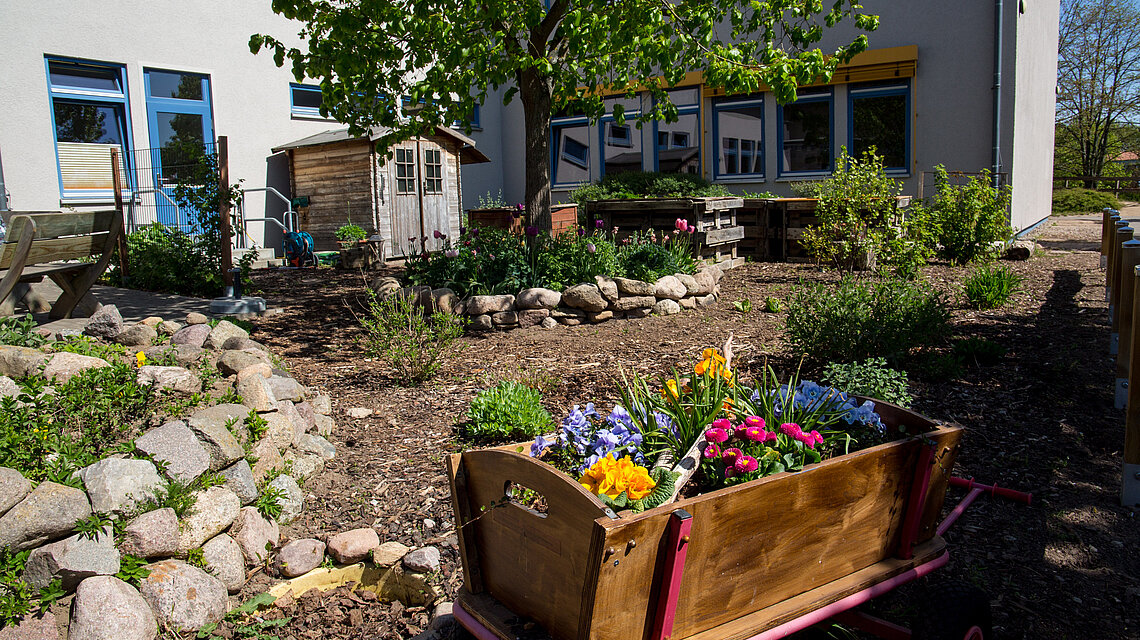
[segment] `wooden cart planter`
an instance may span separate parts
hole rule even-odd
[[[945,541],[934,533],[961,436],[961,428],[936,424],[926,417],[877,401],[877,409],[889,428],[903,424],[918,435],[824,461],[797,473],[784,473],[686,499],[637,514],[615,514],[572,479],[545,464],[508,448],[469,451],[449,457],[448,467],[466,585],[457,600],[457,617],[472,619],[501,638],[731,640],[742,639],[822,609],[846,597],[919,568],[936,566],[945,556]],[[503,498],[517,484],[543,494],[549,509],[542,514]]]
[[[678,218],[684,219],[697,228],[692,238],[696,257],[713,261],[723,268],[731,268],[743,263],[743,258],[739,253],[739,243],[745,236],[745,229],[737,223],[737,211],[743,204],[743,199],[736,197],[710,197],[706,198],[668,198],[597,200],[585,203],[590,221],[602,220],[604,229],[619,228],[618,237],[624,237],[635,231],[655,230],[659,233],[671,233]]]
[[[514,207],[495,207],[466,210],[468,225],[473,226],[507,229],[518,235],[524,234],[524,220],[520,217],[515,217],[519,210]],[[551,206],[552,235],[557,236],[567,233],[576,233],[578,227],[577,204],[555,204]]]

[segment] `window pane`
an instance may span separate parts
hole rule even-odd
[[[611,122],[604,123],[607,133],[603,153],[603,170],[605,174],[610,174],[642,170],[642,150],[640,131],[633,131],[629,125],[616,125]]]
[[[853,155],[858,156],[872,147],[877,148],[877,153],[883,157],[885,167],[906,168],[906,95],[887,95],[881,96],[857,98],[853,100]]]
[[[167,181],[175,181],[191,177],[196,168],[198,159],[205,147],[203,116],[195,114],[156,112],[155,119],[158,129],[158,137],[163,178]]]
[[[699,128],[700,124],[697,114],[679,115],[678,121],[673,123],[659,122],[658,167],[659,171],[665,173],[699,173],[700,169]],[[663,141],[660,134],[666,134]]]
[[[690,87],[692,88],[676,89],[667,91],[670,100],[674,105],[679,107],[699,104],[699,93],[697,87]]]
[[[120,73],[116,68],[87,65],[74,63],[51,61],[49,65],[49,73],[51,85],[106,91],[122,92]]]
[[[762,173],[763,169],[760,154],[763,134],[762,119],[763,106],[759,103],[746,105],[718,107],[716,113],[718,133],[721,139],[717,171],[717,175],[725,175]]]
[[[589,146],[588,127],[584,124],[567,126],[552,126],[552,141],[555,147],[553,174],[553,182],[559,184],[577,183],[589,180]]]
[[[292,98],[294,108],[317,110],[321,107],[322,101],[322,94],[320,88],[302,87],[292,87]]]
[[[57,142],[66,142],[110,144],[123,144],[123,137],[120,124],[122,111],[122,107],[117,105],[83,104],[54,100],[53,105],[55,117]]]
[[[173,98],[193,100],[203,100],[202,83],[202,76],[164,71],[148,70],[150,96],[161,98]]]
[[[831,153],[830,130],[830,101],[815,101],[805,103],[786,105],[783,110],[783,129],[784,143],[783,153],[784,171],[825,171],[830,167]]]

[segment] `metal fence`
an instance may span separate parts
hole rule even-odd
[[[127,232],[131,232],[156,223],[192,234],[200,232],[198,213],[190,204],[180,200],[175,191],[179,184],[193,186],[209,178],[204,176],[202,158],[214,156],[215,143],[170,145],[162,148],[140,149],[130,150],[124,157],[131,195],[125,204]]]

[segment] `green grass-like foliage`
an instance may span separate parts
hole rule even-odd
[[[367,355],[381,359],[389,364],[398,382],[406,384],[418,384],[430,378],[441,367],[443,357],[453,349],[455,341],[463,334],[466,320],[460,316],[439,311],[427,315],[408,298],[394,295],[382,300],[372,291],[368,289],[365,312],[360,321],[365,333],[361,342]]]
[[[40,615],[48,611],[54,602],[66,594],[59,578],[54,579],[48,586],[40,590],[36,590],[21,579],[30,551],[13,552],[5,547],[0,549],[0,628],[17,625],[26,616],[30,614]]]
[[[964,283],[964,295],[970,307],[983,310],[999,308],[1007,304],[1014,294],[1018,293],[1021,289],[1023,278],[1008,267],[999,265],[982,265],[974,270],[966,279]]]
[[[793,289],[789,300],[787,326],[790,342],[794,349],[815,360],[837,362],[851,362],[872,357],[896,358],[904,356],[914,347],[929,345],[943,337],[948,332],[950,313],[943,295],[927,287],[895,278],[863,279],[847,276],[837,283],[801,283]]]
[[[0,345],[6,345],[26,347],[38,347],[46,342],[46,338],[35,332],[36,324],[30,313],[22,317],[0,317]]]
[[[687,197],[704,197],[727,196],[732,194],[723,185],[715,184],[698,175],[685,173],[633,172],[625,172],[604,176],[600,181],[583,185],[571,192],[570,199],[580,206],[591,200]]]
[[[513,381],[502,381],[496,386],[479,392],[472,402],[468,415],[470,421],[469,434],[476,439],[503,440],[530,438],[540,434],[549,429],[553,421],[552,415],[542,406],[542,396],[539,391]]]
[[[266,486],[261,492],[254,504],[255,508],[265,517],[275,519],[279,518],[283,510],[281,501],[286,498],[285,492],[276,487],[270,486]]]
[[[824,370],[822,380],[829,385],[853,394],[879,399],[904,407],[909,407],[913,400],[909,393],[908,378],[906,372],[890,368],[884,358],[869,358],[863,361],[851,363],[831,363]]]
[[[1052,210],[1053,214],[1100,212],[1104,208],[1120,209],[1120,202],[1112,193],[1096,191],[1082,188],[1073,188],[1069,189],[1055,189],[1052,194]]]

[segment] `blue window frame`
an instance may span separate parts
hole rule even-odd
[[[556,187],[571,187],[590,180],[590,140],[588,120],[581,116],[553,118],[551,124],[551,151],[552,185]]]
[[[290,99],[291,115],[295,117],[308,118],[331,119],[321,115],[320,110],[323,98],[322,91],[319,86],[290,83]]]
[[[699,88],[690,87],[670,90],[669,99],[677,107],[678,117],[677,122],[669,123],[654,120],[654,150],[653,165],[655,170],[666,173],[690,173],[697,174],[701,173],[700,135],[701,131],[700,100]]]
[[[764,130],[763,97],[757,97],[718,100],[713,105],[712,127],[715,158],[713,170],[714,179],[732,179],[737,178],[764,179]]]
[[[911,100],[909,82],[896,83],[868,85],[851,85],[848,92],[848,145],[851,155],[858,157],[865,151],[875,148],[878,155],[883,157],[884,167],[888,173],[905,174],[910,170],[911,130]]]
[[[151,149],[151,163],[155,189],[167,195],[156,199],[156,218],[159,223],[170,226],[178,226],[189,232],[195,232],[190,216],[195,213],[181,208],[174,204],[173,190],[177,182],[195,176],[199,155],[212,148],[214,141],[210,77],[205,75],[180,71],[144,68],[144,82]]]
[[[799,99],[792,103],[778,107],[778,119],[780,124],[778,128],[780,159],[779,176],[815,175],[826,174],[832,172],[834,131],[833,95],[830,88],[824,91],[809,93],[801,93]]]
[[[123,160],[120,176],[126,191],[132,187],[130,113],[125,65],[56,57],[45,57],[45,68],[50,98],[61,200],[80,200],[105,199],[114,196],[110,149],[118,148]]]

